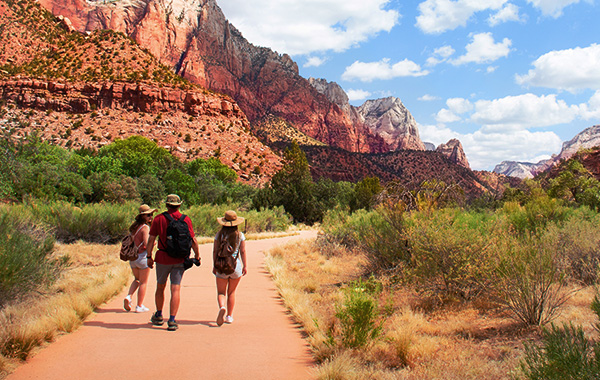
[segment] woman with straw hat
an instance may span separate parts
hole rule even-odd
[[[230,274],[220,273],[213,265],[213,272],[216,276],[217,294],[217,298],[219,309],[216,323],[220,327],[224,322],[229,323],[233,323],[233,319],[232,315],[235,304],[235,291],[242,276],[246,275],[247,271],[247,266],[244,234],[238,230],[238,226],[244,222],[245,218],[237,216],[236,211],[228,210],[222,218],[217,218],[217,222],[223,227],[217,234],[214,241],[213,256],[213,263],[215,263],[218,255],[221,244],[228,243],[233,249],[232,255],[235,259],[236,264],[234,272]]]
[[[137,299],[137,305],[135,311],[139,313],[150,310],[142,304],[145,296],[150,270],[147,264],[147,245],[150,227],[153,217],[153,213],[157,210],[150,208],[148,205],[144,204],[139,207],[139,211],[134,222],[129,229],[130,233],[134,235],[134,242],[138,249],[138,258],[134,261],[130,261],[130,265],[134,276],[134,280],[131,284],[128,295],[124,298],[124,310],[130,311],[131,307],[132,295],[138,290]]]

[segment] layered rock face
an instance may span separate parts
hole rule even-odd
[[[450,161],[466,168],[470,168],[468,161],[463,149],[462,145],[458,139],[451,139],[445,144],[440,144],[436,149],[436,151],[447,157]]]
[[[540,161],[537,163],[527,163],[511,161],[504,161],[493,169],[493,172],[510,176],[514,176],[520,178],[531,178],[540,173],[556,165],[561,160],[565,160],[570,158],[574,155],[581,149],[589,149],[600,145],[600,125],[596,125],[588,128],[578,134],[572,139],[563,143],[561,151],[558,155],[554,155],[549,159]]]
[[[384,99],[370,100],[366,101],[363,105],[358,108],[358,112],[372,131],[383,137],[392,150],[400,150],[404,149],[419,150],[425,150],[425,146],[419,136],[418,128],[415,120],[411,114],[402,103],[400,99],[393,97],[389,97]]]
[[[210,115],[211,116],[222,115],[238,122],[242,127],[247,128],[249,123],[238,105],[221,96],[213,95],[208,95],[200,91],[189,91],[172,88],[157,87],[150,85],[113,82],[101,83],[70,83],[32,79],[25,78],[0,81],[0,98],[10,101],[21,107],[34,108],[41,110],[49,110],[74,113],[87,113],[99,108],[124,109],[139,112],[153,113],[164,112],[184,112],[192,116]]]
[[[81,32],[97,29],[112,29],[127,34],[166,64],[172,67],[185,78],[206,88],[229,95],[234,98],[251,121],[257,121],[271,115],[285,119],[306,135],[333,146],[356,152],[382,152],[387,150],[387,144],[363,125],[354,123],[351,119],[338,105],[331,102],[299,75],[296,63],[286,54],[280,55],[267,48],[256,47],[245,40],[239,31],[228,22],[214,0],[181,0],[169,2],[162,0],[120,1],[110,3],[75,0],[39,0],[41,4],[55,14],[67,17],[75,28]]]

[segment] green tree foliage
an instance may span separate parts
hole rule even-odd
[[[549,180],[548,189],[548,194],[553,197],[560,198],[572,203],[579,205],[584,205],[597,210],[600,206],[600,182],[593,177],[589,171],[585,168],[581,162],[575,159],[572,159],[565,162],[560,165],[560,173],[556,177]]]
[[[384,189],[381,185],[378,177],[365,177],[364,179],[356,183],[352,197],[350,202],[350,206],[351,210],[365,209],[368,210],[372,207],[375,197]]]

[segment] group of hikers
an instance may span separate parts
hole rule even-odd
[[[198,245],[190,218],[179,211],[182,201],[178,195],[170,193],[165,200],[167,211],[154,217],[156,210],[144,204],[139,207],[139,212],[129,230],[138,252],[137,259],[129,261],[135,278],[124,301],[124,309],[128,311],[132,310],[132,297],[137,290],[137,304],[134,310],[139,313],[150,311],[143,303],[151,269],[156,265],[157,286],[155,296],[156,310],[152,315],[150,321],[153,325],[162,326],[166,317],[163,313],[167,281],[169,278],[171,295],[167,329],[172,332],[178,329],[176,317],[179,308],[181,283],[184,271],[193,264],[200,265],[200,254]],[[219,308],[216,320],[218,326],[228,323],[233,323],[233,311],[235,304],[235,291],[241,279],[247,272],[247,265],[244,234],[237,227],[244,222],[244,218],[237,215],[235,211],[230,210],[216,220],[222,227],[215,237],[213,249],[213,273],[216,277],[217,299]],[[187,237],[195,258],[181,257],[172,254],[173,238],[178,233]],[[229,265],[223,263],[221,251],[225,245],[228,250]],[[157,237],[158,241],[156,255],[152,256]],[[172,232],[176,225],[181,231]],[[186,257],[191,253],[188,246]]]

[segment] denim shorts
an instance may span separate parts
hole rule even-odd
[[[145,269],[149,268],[147,264],[147,251],[145,251],[138,254],[138,258],[134,261],[130,261],[130,265],[132,269],[133,268]]]
[[[236,261],[236,267],[234,272],[230,274],[223,274],[219,272],[216,272],[215,276],[218,278],[223,279],[237,279],[241,277],[242,277],[242,275],[243,265],[239,256],[238,257]]]
[[[157,284],[166,284],[168,278],[170,275],[170,281],[172,285],[180,285],[183,277],[184,269],[183,263],[170,265],[156,263]]]

